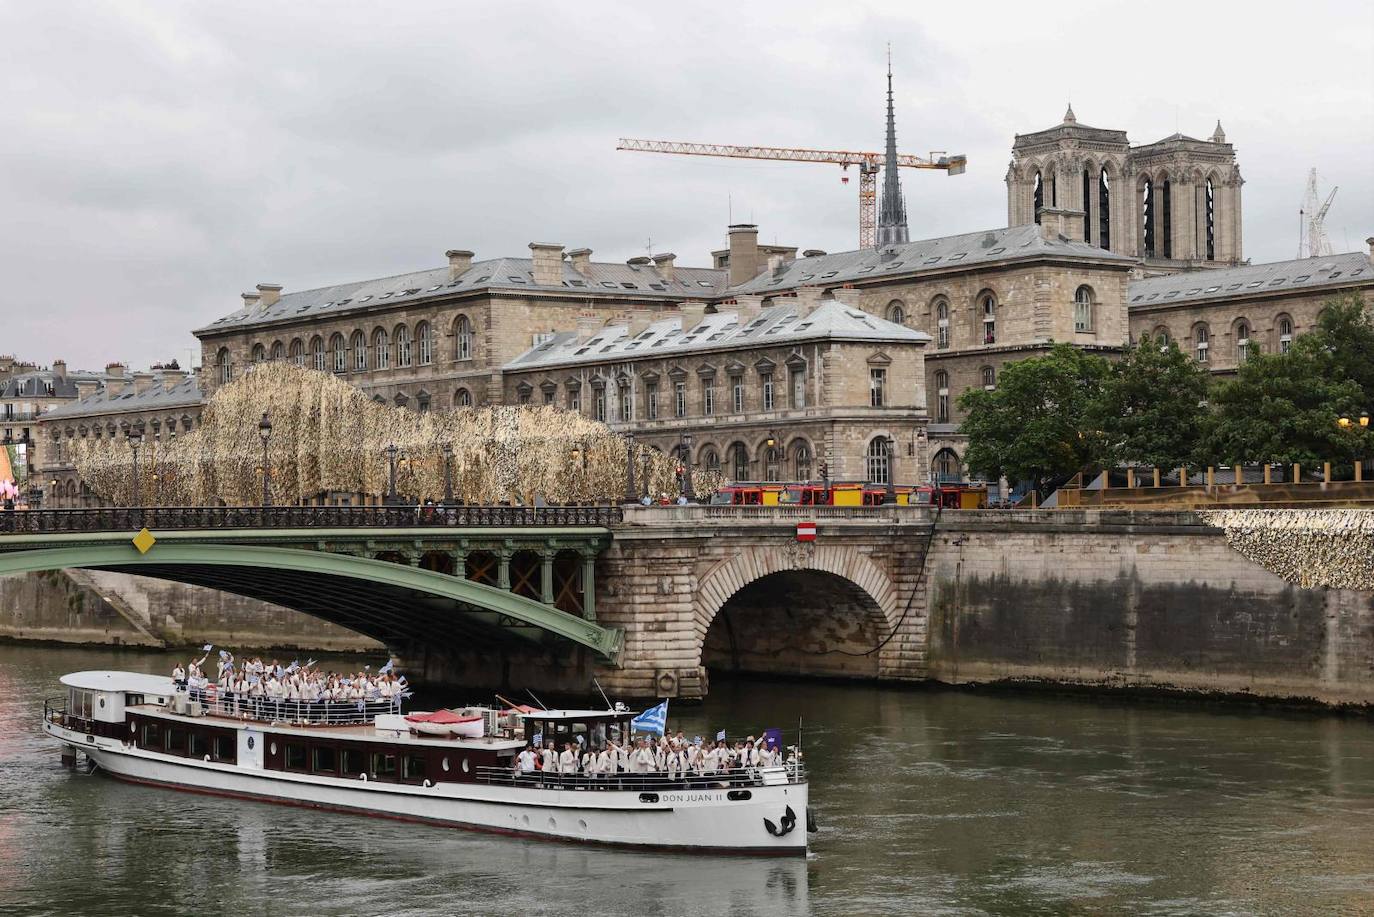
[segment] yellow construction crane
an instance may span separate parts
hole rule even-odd
[[[859,177],[859,248],[873,248],[876,238],[877,212],[876,178],[881,169],[885,154],[870,152],[839,151],[700,143],[622,138],[618,141],[617,150],[733,158],[839,164],[846,173],[850,166],[857,166]],[[944,170],[949,175],[963,174],[966,167],[966,156],[932,152],[928,158],[899,153],[896,164],[901,167]],[[847,174],[842,177],[842,182],[847,184],[850,178]]]

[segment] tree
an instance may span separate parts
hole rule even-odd
[[[1365,408],[1374,407],[1370,402],[1374,400],[1374,322],[1360,294],[1352,293],[1325,302],[1316,328],[1298,340],[1311,339],[1308,344],[1327,350],[1332,356],[1331,368],[1337,379],[1353,381],[1359,385],[1365,397]]]
[[[1175,468],[1190,464],[1196,457],[1207,414],[1208,374],[1173,342],[1145,335],[1135,346],[1128,347],[1104,381],[1100,397],[1094,402],[1093,427],[1104,432],[1110,464],[1137,463],[1152,467]]]
[[[1092,424],[1095,402],[1100,396],[1103,382],[1111,370],[1108,361],[1065,344],[1058,344],[1046,355],[1004,365],[996,390],[972,389],[960,396],[958,404],[968,414],[960,429],[970,439],[965,461],[973,471],[995,478],[1003,474],[1013,481],[1031,480],[1042,494],[1058,479],[1065,478],[1105,458],[1104,437]]]

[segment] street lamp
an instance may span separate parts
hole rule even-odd
[[[626,432],[625,436],[627,452],[627,477],[625,493],[625,503],[634,503],[637,499],[637,489],[635,481],[635,437],[633,432]]]
[[[388,458],[389,468],[388,490],[383,502],[387,505],[394,505],[398,503],[396,488],[397,457],[400,451],[393,442],[384,451]]]
[[[271,468],[269,461],[269,443],[272,431],[272,425],[269,418],[268,412],[265,411],[258,426],[258,430],[263,449],[262,476],[262,506],[266,507],[271,506],[270,485]]]
[[[143,426],[141,421],[128,428],[127,439],[132,449],[132,493],[131,506],[138,506],[140,501],[139,494],[139,479],[138,454],[143,438]]]
[[[889,436],[884,440],[888,460],[886,494],[885,492],[884,504],[896,504],[895,484],[897,455],[895,447],[897,442]]]
[[[454,497],[452,477],[452,465],[453,449],[450,443],[444,443],[441,448],[444,461],[444,476],[445,494],[444,501],[446,506],[451,506],[454,502]]]
[[[691,449],[693,441],[692,434],[683,432],[680,436],[680,459],[682,463],[683,470],[681,488],[681,494],[689,501],[694,499],[692,480],[692,468]]]

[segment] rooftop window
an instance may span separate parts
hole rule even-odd
[[[586,287],[586,282],[582,280],[573,280],[568,281],[572,286],[581,287]]]
[[[833,270],[825,273],[821,275],[823,279],[831,278],[838,274],[838,270]]]
[[[626,289],[638,289],[638,286],[636,284],[628,282],[623,282],[619,285]]]
[[[1238,282],[1230,285],[1226,288],[1228,292],[1238,290],[1243,285]]]
[[[603,287],[612,289],[616,289],[617,285],[611,281],[601,281],[600,284]]]
[[[1301,275],[1294,278],[1294,283],[1300,283],[1308,281],[1312,275],[1308,274],[1306,275]]]
[[[697,282],[699,286],[706,287],[708,288],[712,286],[711,282],[704,280],[698,280]]]
[[[1262,285],[1262,281],[1254,281],[1247,285],[1247,288],[1252,289],[1260,287]]]
[[[870,265],[859,269],[856,273],[868,273],[874,271],[876,266]]]
[[[479,283],[487,281],[490,279],[490,275],[484,275],[476,279],[475,283]]]
[[[352,302],[352,298],[346,298],[335,303],[335,305],[343,306],[348,304]]]
[[[1180,295],[1180,291],[1174,290],[1176,291],[1171,291],[1165,294],[1164,298],[1169,299],[1174,298]]]
[[[814,273],[807,273],[802,275],[799,279],[802,283],[810,280],[815,277]]]
[[[441,289],[442,285],[434,285],[428,289],[428,292],[433,292]]]
[[[797,326],[796,330],[801,331],[811,327],[812,323],[811,321],[801,323]]]
[[[1003,247],[996,247],[989,250],[988,255],[994,255],[1004,253],[1006,249]]]
[[[1287,277],[1279,277],[1281,278],[1276,278],[1270,281],[1270,285],[1273,286],[1279,285],[1287,281]]]
[[[359,300],[360,303],[368,301],[373,298],[372,294],[361,298]]]
[[[1220,285],[1215,285],[1210,287],[1209,287],[1204,290],[1205,293],[1214,293],[1220,289]]]
[[[937,263],[943,259],[939,255],[931,258],[926,259],[923,263],[926,265],[932,265]]]
[[[1191,296],[1197,295],[1201,292],[1201,288],[1194,288],[1187,291],[1186,295]]]
[[[961,260],[967,256],[967,252],[961,252],[956,254],[949,257],[948,261],[957,261]]]
[[[525,284],[526,280],[524,278],[517,275],[508,275],[508,280],[512,282]]]

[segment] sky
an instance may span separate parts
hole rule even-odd
[[[912,239],[1006,226],[1005,174],[1014,135],[1055,126],[1070,101],[1081,124],[1126,130],[1132,143],[1149,143],[1177,131],[1206,139],[1220,118],[1244,176],[1244,254],[1257,263],[1296,257],[1298,215],[1309,167],[1317,167],[1323,187],[1340,186],[1326,224],[1336,250],[1363,250],[1374,224],[1374,4],[1358,2],[979,4],[694,2],[681,4],[388,2],[0,2],[0,353],[94,370],[116,359],[136,368],[187,355],[197,344],[190,331],[240,307],[239,294],[264,281],[295,290],[440,266],[447,248],[472,249],[478,257],[527,256],[532,240],[591,248],[597,261],[671,250],[683,265],[707,265],[731,221],[759,223],[760,240],[840,252],[857,246],[857,177],[844,185],[837,166],[616,152],[617,137],[880,151],[883,142],[885,49],[891,43],[901,151],[966,153],[967,174],[903,170]]]

